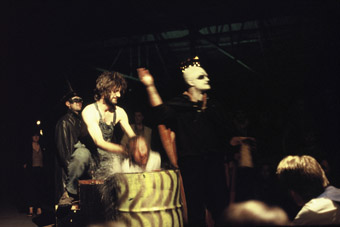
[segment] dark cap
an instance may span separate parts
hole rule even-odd
[[[64,102],[65,102],[72,98],[72,97],[79,96],[80,98],[80,96],[77,92],[73,91],[68,92],[66,95],[64,95],[61,101]]]

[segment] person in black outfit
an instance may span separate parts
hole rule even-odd
[[[158,124],[164,124],[177,134],[175,135],[178,154],[178,165],[182,174],[188,210],[188,226],[205,226],[205,209],[210,211],[216,223],[229,201],[224,165],[224,156],[230,139],[228,125],[217,102],[213,100],[208,99],[206,92],[210,89],[208,74],[200,65],[197,58],[192,60],[185,62],[182,70],[184,79],[188,86],[188,90],[178,97],[164,104],[154,84],[153,78],[147,69],[143,68],[137,69],[141,82],[145,85],[152,106],[158,119]]]
[[[58,164],[56,172],[57,187],[56,192],[57,199],[59,199],[59,205],[70,205],[77,197],[78,180],[86,171],[89,167],[91,157],[91,153],[80,140],[81,134],[82,121],[80,113],[82,109],[82,98],[77,93],[72,91],[65,96],[65,105],[69,108],[66,114],[60,118],[56,125],[55,134],[55,139],[57,147],[57,158]]]

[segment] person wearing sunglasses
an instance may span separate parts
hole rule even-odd
[[[59,119],[56,125],[55,132],[55,139],[57,147],[57,158],[56,181],[56,197],[60,206],[64,206],[71,205],[74,200],[77,200],[78,196],[77,194],[78,190],[78,179],[84,175],[89,166],[91,158],[91,153],[80,140],[82,123],[83,124],[80,113],[82,109],[83,99],[75,92],[71,90],[63,99],[65,105],[68,109],[67,113]]]

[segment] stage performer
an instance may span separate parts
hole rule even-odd
[[[223,210],[227,205],[229,200],[225,174],[224,161],[224,156],[230,140],[228,124],[218,103],[212,100],[208,100],[207,91],[211,89],[207,72],[201,66],[197,56],[182,63],[182,68],[183,77],[189,88],[183,94],[166,103],[163,102],[154,84],[154,79],[148,70],[144,68],[137,69],[141,81],[145,86],[149,97],[150,103],[158,120],[158,124],[163,125],[175,133],[175,142],[177,146],[178,158],[178,166],[181,171],[184,183],[184,187],[188,210],[188,226],[206,226],[205,215],[206,209],[210,211],[216,223]]]
[[[81,128],[83,123],[80,114],[82,107],[83,100],[76,92],[71,91],[64,96],[63,100],[68,110],[66,114],[60,118],[56,125],[55,132],[55,139],[57,147],[57,158],[56,179],[56,196],[59,205],[71,205],[72,202],[78,198],[77,191],[78,193],[78,179],[85,174],[91,159],[91,153],[80,140],[81,134]]]
[[[124,92],[127,86],[126,81],[120,73],[116,72],[104,72],[96,79],[95,98],[95,102],[86,106],[83,111],[82,115],[88,131],[95,145],[97,146],[100,160],[99,166],[94,174],[96,179],[104,179],[113,174],[121,171],[121,164],[123,156],[127,154],[124,147],[119,144],[113,142],[114,132],[114,126],[119,122],[124,132],[130,137],[136,136],[129,123],[127,114],[124,109],[123,109],[117,105],[117,99],[121,96],[121,92]]]

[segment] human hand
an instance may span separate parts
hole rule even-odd
[[[154,80],[148,69],[142,68],[137,68],[137,72],[140,80],[146,87],[154,85]]]
[[[130,151],[129,150],[130,148],[127,143],[125,146],[121,146],[122,148],[122,152],[119,154],[121,154],[123,158],[130,158]]]

